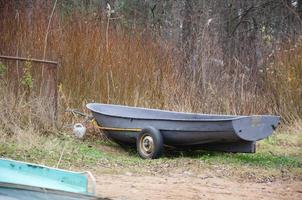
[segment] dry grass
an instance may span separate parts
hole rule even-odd
[[[27,99],[22,95],[17,99],[14,92],[10,90],[6,84],[1,82],[0,93],[4,97],[0,102],[0,146],[0,156],[8,157],[14,159],[43,164],[68,169],[92,169],[99,172],[106,173],[122,173],[129,172],[140,174],[163,174],[188,170],[193,173],[200,174],[201,171],[208,170],[212,173],[228,177],[240,177],[244,179],[248,178],[251,181],[261,181],[265,182],[277,180],[285,180],[292,179],[301,180],[301,152],[302,141],[301,122],[297,122],[296,127],[292,126],[293,130],[289,129],[285,127],[271,137],[262,141],[258,145],[258,152],[255,154],[237,154],[201,151],[189,152],[168,152],[161,158],[157,160],[141,160],[134,150],[130,149],[128,151],[122,150],[116,145],[107,141],[102,140],[99,136],[94,138],[90,137],[83,140],[79,140],[74,138],[68,129],[57,129],[52,122],[52,115],[49,115],[49,107],[47,107],[44,100],[37,97],[31,97]]]
[[[0,104],[1,111],[0,116],[0,135],[5,137],[7,135],[15,136],[17,141],[23,142],[26,138],[34,143],[36,136],[40,134],[56,133],[55,122],[53,118],[52,111],[51,107],[46,99],[36,98],[26,98],[25,93],[19,94],[17,98],[16,95],[13,91],[12,92],[6,84],[0,81],[1,88],[0,90],[0,94],[2,97]]]
[[[233,114],[277,114],[282,116],[284,121],[288,123],[293,123],[301,117],[302,80],[301,55],[301,39],[294,44],[282,46],[281,50],[274,52],[268,61],[272,62],[255,74],[256,78],[252,79],[250,74],[238,59],[231,57],[229,61],[232,65],[217,62],[221,59],[221,49],[217,49],[218,35],[212,41],[209,35],[215,35],[215,31],[209,29],[202,36],[204,49],[197,63],[197,67],[193,69],[185,65],[183,70],[178,67],[183,61],[182,54],[176,52],[174,44],[167,44],[160,38],[138,28],[127,27],[115,20],[110,22],[107,38],[107,17],[101,13],[84,13],[75,9],[65,14],[57,7],[49,26],[49,16],[52,10],[36,3],[31,11],[21,2],[17,11],[9,3],[1,8],[0,21],[0,54],[42,58],[44,53],[46,32],[48,33],[46,58],[60,61],[59,78],[59,106],[61,115],[65,108],[72,107],[83,108],[86,102],[98,102],[120,104],[195,112]],[[20,83],[24,74],[20,73],[23,66],[21,62],[2,61],[7,67],[7,73],[1,77],[18,95],[13,94],[6,95],[7,90],[13,90],[3,87],[2,94],[5,98],[0,101],[5,110],[2,115],[4,131],[18,134],[20,128],[12,128],[17,120],[23,123],[21,127],[31,126],[37,132],[47,132],[53,123],[49,118],[52,112],[45,101],[35,97],[41,86],[41,66],[32,63],[31,73],[33,86],[28,94],[24,95],[24,90],[20,89]],[[15,102],[7,107],[7,102]],[[12,112],[17,116],[10,116]]]
[[[284,45],[281,50],[277,51],[274,55],[274,59],[266,69],[266,82],[268,87],[269,97],[271,104],[277,112],[281,114],[285,119],[291,122],[296,123],[301,118],[302,110],[302,49],[302,37],[298,41],[293,44],[291,43]]]
[[[177,66],[183,61],[182,56],[173,49],[174,45],[165,43],[159,38],[138,28],[125,27],[116,20],[110,22],[107,38],[107,17],[101,13],[82,13],[75,9],[64,15],[58,7],[53,16],[49,31],[47,29],[51,10],[36,3],[30,15],[26,12],[26,6],[21,3],[18,12],[14,10],[12,5],[7,4],[2,10],[0,25],[0,54],[43,58],[45,36],[48,32],[48,40],[46,52],[46,58],[60,61],[59,79],[60,85],[60,102],[63,107],[83,107],[85,103],[93,101],[107,103],[121,104],[186,111],[233,114],[281,114],[288,122],[293,118],[301,117],[301,77],[300,53],[301,40],[294,46],[290,53],[281,50],[274,54],[275,58],[268,69],[257,73],[257,79],[251,79],[251,74],[245,71],[245,66],[235,58],[230,58],[231,67],[218,62],[221,57],[221,50],[217,49],[215,43],[217,38],[211,41],[207,32],[201,36],[204,47],[196,69],[189,68],[181,69]],[[32,74],[34,82],[32,91],[39,91],[41,80],[41,68],[33,65]],[[11,72],[16,66],[16,62],[5,62]]]
[[[162,93],[162,79],[171,73],[171,57],[157,41],[157,39],[150,36],[144,36],[138,32],[130,32],[119,27],[110,27],[108,37],[109,48],[107,52],[106,47],[106,40],[105,36],[106,28],[98,16],[89,16],[83,17],[76,12],[61,20],[59,12],[54,15],[52,26],[48,36],[48,42],[47,57],[51,59],[59,60],[61,65],[59,72],[59,78],[61,91],[64,95],[66,106],[81,106],[83,102],[92,101],[99,101],[109,103],[114,103],[147,106],[161,107],[164,96]],[[36,8],[32,14],[35,23],[30,23],[21,11],[18,20],[13,21],[19,24],[17,27],[15,23],[10,22],[9,17],[15,17],[7,13],[7,20],[1,20],[1,27],[5,27],[0,39],[3,46],[0,48],[1,54],[16,55],[16,51],[21,56],[42,57],[47,22],[47,10]],[[37,80],[37,88],[40,77],[40,73],[38,69],[34,72],[34,79]],[[18,34],[10,34],[16,32]]]
[[[213,42],[204,37],[206,52],[201,52],[207,61],[203,61],[197,70],[187,69],[185,73],[177,66],[183,60],[180,54],[175,53],[174,44],[166,44],[159,38],[147,33],[143,33],[139,28],[131,29],[114,21],[110,24],[107,41],[106,37],[106,18],[101,14],[84,14],[74,10],[68,15],[62,15],[57,8],[51,23],[46,53],[46,58],[60,61],[59,78],[59,105],[60,123],[68,123],[68,119],[64,117],[64,109],[71,107],[83,108],[86,103],[91,101],[186,111],[231,114],[279,114],[292,126],[281,128],[280,132],[259,143],[259,153],[251,155],[202,152],[173,154],[173,160],[169,155],[156,161],[143,161],[132,151],[122,153],[113,152],[110,143],[75,140],[67,131],[62,129],[54,122],[51,107],[47,100],[37,96],[41,81],[41,66],[33,64],[31,72],[34,87],[27,90],[20,83],[24,74],[18,73],[24,65],[16,62],[3,62],[8,70],[0,70],[0,155],[16,159],[56,166],[64,149],[60,167],[66,168],[102,166],[103,170],[132,170],[139,173],[143,168],[148,173],[160,169],[171,169],[165,167],[166,163],[176,170],[188,170],[183,161],[195,164],[198,174],[204,167],[216,169],[227,173],[247,177],[280,177],[284,176],[301,180],[301,169],[302,123],[299,119],[302,115],[301,110],[302,78],[301,69],[302,41],[298,41],[296,44],[284,47],[272,56],[270,66],[259,72],[256,80],[252,80],[239,61],[229,58],[233,66],[222,66],[209,61],[220,53]],[[29,16],[21,2],[18,14],[9,4],[0,10],[0,54],[42,58],[46,31],[48,26],[48,17],[52,10],[37,5]],[[204,81],[201,74],[206,74]],[[108,41],[108,51],[106,46]]]

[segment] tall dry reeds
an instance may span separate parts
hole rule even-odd
[[[1,54],[42,58],[45,46],[44,42],[45,34],[48,34],[48,41],[46,53],[48,59],[59,60],[60,64],[59,75],[60,88],[64,95],[68,100],[69,106],[79,106],[84,101],[99,101],[109,103],[115,103],[136,105],[161,107],[163,99],[161,85],[162,78],[171,72],[171,55],[165,51],[158,41],[150,36],[146,36],[134,31],[129,32],[115,25],[109,28],[108,42],[106,39],[106,25],[104,25],[98,15],[91,15],[84,17],[76,11],[67,16],[62,19],[59,12],[55,13],[51,27],[48,33],[48,14],[49,10],[38,7],[33,9],[30,18],[27,15],[22,9],[18,10],[17,21],[16,18],[16,13],[11,13],[9,6],[4,12],[5,17],[1,21]],[[38,85],[41,81],[41,67],[36,67],[33,70],[34,78]],[[109,45],[107,52],[106,45],[107,41]]]
[[[290,42],[283,46],[274,53],[273,57],[273,61],[269,64],[265,70],[265,79],[267,86],[266,90],[271,107],[285,119],[289,122],[293,122],[301,119],[302,113],[302,37],[296,43]]]
[[[35,98],[28,98],[25,91],[16,96],[15,92],[10,88],[8,83],[0,79],[0,97],[1,95],[0,106],[1,111],[0,114],[0,135],[3,136],[8,135],[12,135],[16,136],[17,141],[22,142],[22,139],[26,138],[30,135],[34,135],[54,133],[57,129],[56,130],[55,122],[53,118],[53,111],[52,107],[46,99],[33,97]]]
[[[163,42],[160,38],[138,28],[124,27],[117,19],[110,21],[109,28],[105,14],[93,12],[87,13],[74,10],[64,15],[59,8],[53,13],[51,26],[48,26],[52,6],[46,7],[36,3],[33,8],[29,8],[21,2],[17,10],[11,5],[7,5],[1,9],[0,24],[0,54],[39,58],[43,58],[45,43],[45,35],[48,34],[47,45],[45,52],[46,58],[59,61],[59,85],[60,103],[65,107],[81,107],[87,102],[91,101],[158,108],[164,108],[182,111],[189,111],[209,113],[242,114],[280,114],[288,119],[292,115],[301,117],[301,71],[300,58],[302,54],[300,46],[301,40],[295,51],[295,55],[280,51],[270,68],[280,71],[280,76],[267,73],[257,73],[257,82],[250,79],[237,59],[231,58],[230,63],[235,63],[232,69],[225,67],[224,63],[219,63],[212,54],[220,51],[213,42],[208,41],[204,47],[208,51],[202,53],[201,63],[204,66],[186,74],[174,67],[184,59],[175,53],[174,45]],[[33,82],[33,90],[40,87],[41,77],[41,67],[32,67]],[[10,68],[16,67],[17,63],[13,62],[3,62]],[[206,40],[211,38],[201,38]]]

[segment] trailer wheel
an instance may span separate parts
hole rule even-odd
[[[138,135],[136,144],[137,146],[137,150],[140,156],[141,157],[145,159],[153,159],[157,158],[161,155],[163,148],[163,139],[161,134],[160,131],[153,127],[143,128],[142,130],[139,135]]]

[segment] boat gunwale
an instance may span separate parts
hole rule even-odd
[[[68,197],[84,197],[84,200],[87,199],[97,199],[99,198],[94,195],[89,193],[81,193],[68,191],[50,188],[41,187],[28,185],[19,184],[6,182],[1,182],[0,180],[0,187],[9,189],[14,190],[24,190],[30,192],[34,192],[50,194],[55,195],[68,195]]]
[[[194,113],[184,112],[180,112],[165,110],[156,109],[152,109],[140,107],[136,107],[121,105],[110,104],[94,103],[88,103],[86,106],[90,111],[103,115],[118,118],[129,119],[144,120],[161,121],[165,121],[186,122],[225,122],[237,120],[254,116],[261,116],[259,115],[246,116],[240,115],[227,115],[207,114]],[[91,107],[91,105],[93,105],[96,104],[102,106],[123,107],[133,109],[131,108],[142,110],[156,111],[168,113],[179,114],[189,114],[213,116],[220,116],[229,117],[231,118],[219,119],[190,119],[182,118],[184,119],[162,118],[147,118],[141,117],[129,116],[115,115],[102,112]],[[269,115],[264,115],[267,116],[271,116]]]

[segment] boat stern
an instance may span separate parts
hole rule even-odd
[[[235,132],[240,139],[247,141],[257,141],[265,138],[271,135],[276,128],[277,128],[279,124],[280,118],[279,116],[267,115],[255,115],[253,116],[248,116],[239,118],[233,121],[232,124]]]

